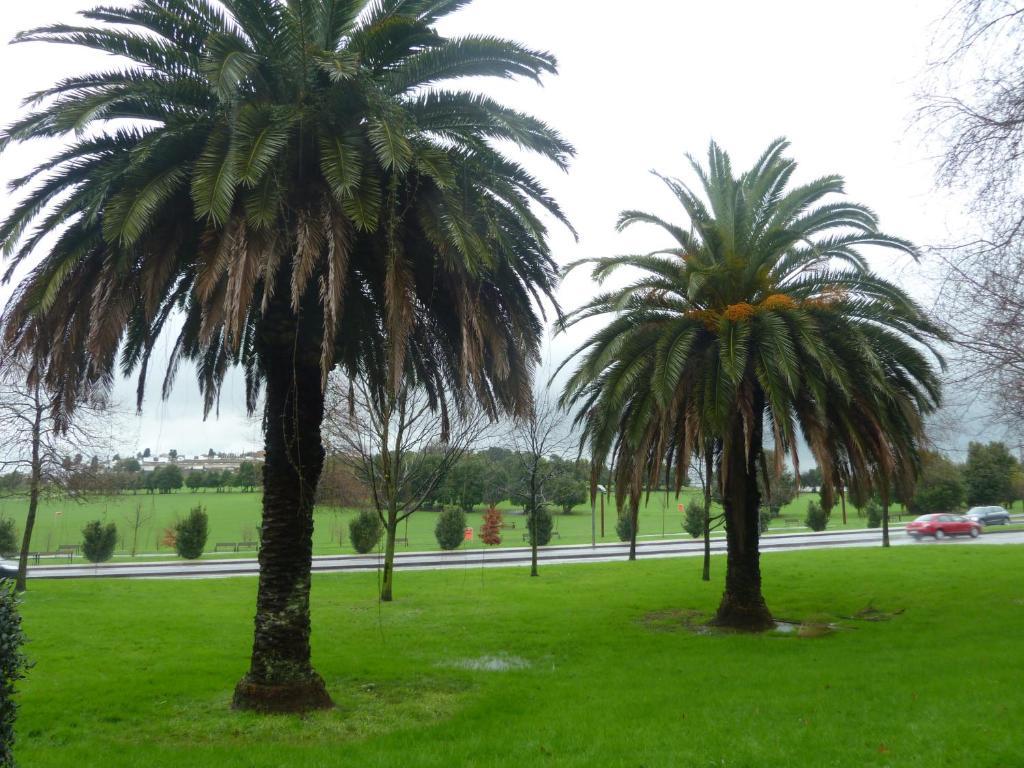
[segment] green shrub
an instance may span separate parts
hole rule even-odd
[[[867,519],[867,528],[878,528],[882,525],[883,510],[881,505],[876,499],[872,499],[867,502],[864,509]]]
[[[546,546],[552,538],[553,524],[552,516],[546,505],[542,504],[535,509],[534,514],[528,517],[527,525],[530,536],[531,547],[535,539],[537,546]]]
[[[818,532],[826,530],[829,516],[823,507],[817,502],[812,500],[808,503],[805,521],[805,525],[813,531]]]
[[[13,519],[4,517],[0,519],[0,556],[9,557],[20,551],[17,539],[17,531]]]
[[[83,540],[82,545],[83,554],[88,561],[94,563],[106,562],[111,559],[116,545],[117,537],[116,525],[112,522],[104,525],[98,520],[94,520],[86,524],[82,531]]]
[[[458,548],[464,540],[464,533],[467,521],[465,513],[459,507],[443,511],[439,514],[435,530],[435,536],[442,550],[450,551]]]
[[[769,529],[771,521],[773,517],[770,507],[761,507],[759,510],[759,525],[758,530],[759,534],[763,534]]]
[[[383,532],[383,526],[376,511],[362,510],[349,524],[350,539],[355,550],[361,554],[366,554],[372,551],[377,547]]]
[[[619,517],[616,526],[616,531],[620,541],[627,542],[631,541],[633,532],[632,516],[628,513]]]
[[[184,559],[195,560],[202,556],[208,538],[208,515],[202,506],[197,506],[190,511],[188,517],[175,523],[174,528],[174,546],[178,555]]]
[[[29,665],[21,649],[25,641],[18,609],[18,602],[13,583],[4,579],[0,579],[0,768],[10,768],[14,766],[13,748],[15,739],[15,723],[17,712],[17,705],[14,700],[16,681],[23,679]]]
[[[694,538],[702,537],[704,529],[704,510],[703,503],[697,500],[693,500],[685,506],[685,514],[683,522],[683,529]]]

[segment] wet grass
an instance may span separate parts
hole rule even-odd
[[[23,609],[35,667],[22,687],[18,756],[24,766],[250,766],[710,766],[1020,766],[1024,619],[1024,546],[950,546],[765,554],[765,594],[776,615],[804,627],[837,626],[835,631],[744,636],[694,633],[695,618],[713,613],[721,588],[722,558],[714,559],[712,584],[699,582],[700,562],[692,559],[542,568],[541,579],[530,579],[524,569],[404,573],[393,605],[377,604],[375,574],[317,576],[314,580],[314,658],[339,707],[308,717],[260,717],[228,710],[231,689],[246,667],[256,580],[33,582]]]

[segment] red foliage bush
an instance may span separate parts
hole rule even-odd
[[[491,506],[486,512],[484,516],[484,522],[480,532],[481,541],[486,545],[491,546],[496,546],[501,544],[502,516],[501,511]]]

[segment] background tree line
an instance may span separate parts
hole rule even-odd
[[[516,451],[499,446],[467,451],[424,498],[422,508],[428,510],[439,510],[447,507],[458,508],[469,514],[480,506],[495,506],[507,499],[519,507],[527,504],[526,473]],[[544,474],[551,476],[546,485],[545,500],[561,514],[572,514],[574,508],[586,502],[589,465],[585,459],[576,460],[554,455],[541,457]],[[318,503],[330,506],[351,508],[365,506],[369,497],[369,489],[338,454],[327,457],[322,481],[318,490]],[[418,462],[427,468],[441,461],[442,455],[436,448],[428,447],[414,453]]]

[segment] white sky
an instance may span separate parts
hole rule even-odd
[[[684,176],[686,152],[702,157],[712,136],[731,153],[735,169],[747,166],[775,136],[787,135],[805,178],[836,172],[845,176],[850,197],[877,210],[885,230],[927,246],[960,237],[965,226],[954,205],[933,187],[934,162],[910,120],[931,48],[936,23],[948,6],[947,0],[867,0],[854,4],[791,0],[704,3],[636,0],[627,6],[581,0],[478,0],[449,21],[443,31],[499,34],[557,54],[561,74],[540,88],[528,82],[499,84],[488,92],[553,124],[579,149],[569,174],[536,166],[580,232],[579,243],[557,228],[552,235],[556,258],[562,263],[585,257],[653,249],[666,243],[654,230],[615,234],[614,223],[622,208],[640,208],[680,221],[681,213],[649,170]],[[171,400],[163,404],[154,385],[140,417],[125,417],[121,451],[176,449],[183,453],[258,448],[258,424],[244,418],[241,377],[226,382],[219,418],[203,422],[197,387],[184,366]],[[70,47],[35,45],[0,46],[0,122],[7,124],[19,113],[19,99],[71,72],[95,68],[101,59]],[[17,31],[53,22],[74,22],[75,11],[99,4],[86,0],[0,0],[0,39],[9,40]],[[14,177],[52,153],[53,145],[21,145],[0,158],[0,183]],[[874,267],[899,279],[924,301],[928,293],[921,269],[879,253]],[[573,309],[596,290],[582,270],[564,284],[559,298],[564,308]],[[549,346],[548,362],[557,364],[578,338],[557,339]],[[129,409],[134,403],[134,383],[122,383],[115,395]],[[0,189],[0,213],[10,206],[5,190]],[[0,288],[2,302],[10,288]]]

